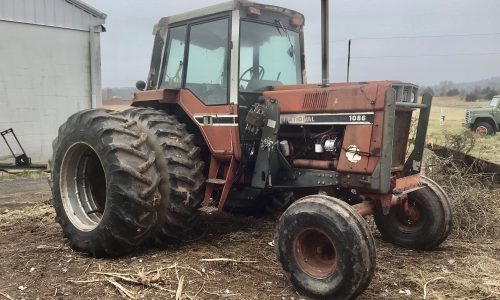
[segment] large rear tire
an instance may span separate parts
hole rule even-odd
[[[374,241],[366,221],[350,206],[342,201],[335,198],[323,195],[306,196],[292,204],[285,212],[280,219],[277,229],[275,244],[279,260],[287,276],[298,290],[307,295],[315,298],[330,299],[353,299],[362,293],[368,286],[373,276],[376,262],[376,251]]]
[[[403,247],[412,248],[423,250],[430,250],[434,249],[447,239],[452,227],[452,215],[451,206],[448,197],[442,188],[436,183],[430,179],[422,176],[422,182],[428,186],[408,194],[410,208],[407,214],[401,205],[392,206],[388,215],[384,215],[378,211],[375,212],[374,217],[376,225],[385,240]]]
[[[157,246],[164,246],[170,243],[181,239],[187,235],[194,224],[199,214],[198,209],[201,205],[205,180],[203,173],[204,163],[199,159],[200,148],[195,146],[193,142],[194,136],[186,131],[186,124],[179,123],[175,117],[167,114],[163,111],[149,108],[132,108],[123,112],[123,115],[130,119],[135,120],[142,131],[148,134],[150,145],[156,152],[156,163],[161,176],[160,188],[161,198],[158,214],[158,223],[152,235],[153,241]]]
[[[158,186],[160,178],[155,166],[155,155],[146,143],[147,135],[140,132],[134,122],[129,122],[122,116],[101,109],[83,111],[73,115],[60,127],[58,136],[53,143],[52,171],[50,180],[53,197],[53,204],[56,211],[56,218],[72,248],[98,257],[105,256],[117,256],[129,253],[146,240],[156,221],[156,208],[159,202]]]

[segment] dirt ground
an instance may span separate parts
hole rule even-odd
[[[54,220],[55,213],[49,202],[50,194],[46,179],[0,180],[0,299],[111,299],[122,298],[153,299],[175,299],[176,293],[181,292],[181,299],[307,299],[298,294],[282,274],[272,246],[275,220],[237,217],[216,213],[204,213],[197,229],[199,238],[165,249],[142,249],[132,255],[118,259],[95,259],[73,251],[68,247],[59,227]],[[402,249],[383,242],[378,233],[374,230],[377,247],[377,270],[370,286],[360,298],[365,299],[500,299],[500,242],[493,240],[479,243],[462,241],[452,237],[433,253]],[[203,259],[227,258],[235,261],[203,261]]]

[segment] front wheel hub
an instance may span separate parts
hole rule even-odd
[[[396,211],[394,215],[395,220],[401,227],[409,229],[416,229],[420,228],[423,224],[424,218],[424,212],[421,206],[415,201],[408,200],[408,206],[404,208],[404,205],[400,205],[394,208]]]
[[[299,233],[295,239],[294,244],[294,252],[295,258],[298,264],[303,271],[312,277],[319,279],[325,278],[331,275],[336,270],[336,250],[333,242],[323,231],[316,229],[306,229]]]
[[[477,126],[476,133],[477,133],[481,135],[486,135],[488,134],[488,130],[487,128],[483,126],[479,126],[478,128]]]

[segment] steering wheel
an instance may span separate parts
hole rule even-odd
[[[265,72],[265,68],[260,65],[256,66],[253,66],[249,68],[243,72],[239,79],[241,81],[248,82],[252,80],[255,76],[253,75],[257,74],[258,76],[256,77],[260,80],[262,80],[264,76]],[[244,78],[247,73],[249,73],[251,74],[251,78],[249,79],[244,79]]]

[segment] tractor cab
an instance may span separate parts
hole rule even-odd
[[[186,89],[190,91],[206,105],[227,105],[231,103],[238,103],[238,99],[249,97],[253,94],[259,94],[277,85],[302,84],[305,80],[303,27],[304,19],[303,14],[284,8],[236,0],[175,16],[162,18],[155,28],[155,43],[150,71],[146,89]]]

